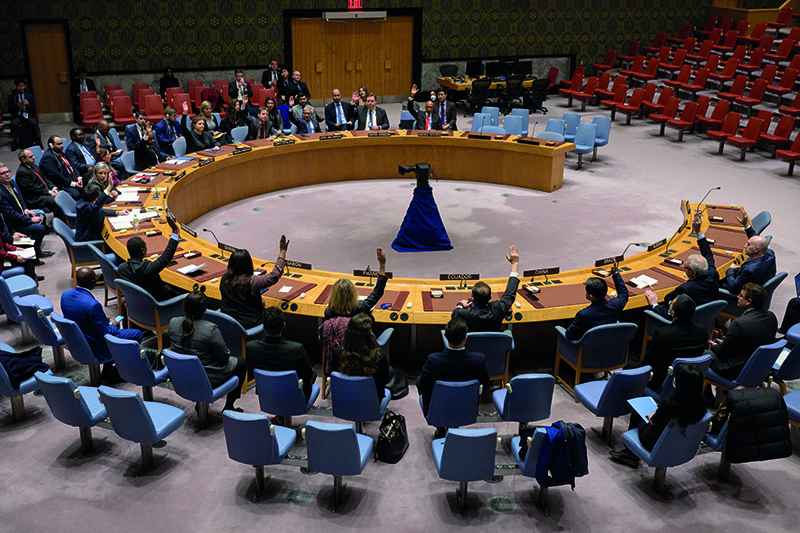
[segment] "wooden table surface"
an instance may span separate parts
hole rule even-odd
[[[457,91],[463,91],[470,90],[472,86],[472,81],[476,78],[460,77],[440,77],[436,79],[438,84],[447,88]],[[490,90],[493,90],[505,88],[505,83],[501,81],[491,83]],[[526,79],[523,83],[523,87],[528,88],[532,86],[534,80],[530,79]]]

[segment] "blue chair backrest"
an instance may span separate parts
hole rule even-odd
[[[614,323],[595,327],[588,330],[578,342],[583,345],[583,365],[592,368],[606,368],[624,363],[627,355],[628,345],[637,330],[637,325],[628,323]]]
[[[302,390],[298,385],[299,379],[296,371],[270,371],[255,369],[254,374],[259,402],[260,410],[265,413],[269,413],[284,416],[292,416],[304,414],[308,411],[306,398]]]
[[[712,357],[710,354],[705,354],[701,356],[690,358],[675,358],[670,366],[673,368],[673,372],[667,375],[659,392],[660,399],[662,400],[670,397],[674,391],[673,380],[674,371],[680,366],[684,364],[694,364],[698,366],[704,378],[707,377]]]
[[[695,313],[692,317],[692,321],[706,327],[707,333],[707,338],[710,339],[712,334],[716,317],[724,310],[727,304],[726,300],[716,300],[699,306],[695,309]]]
[[[75,230],[71,229],[61,219],[53,218],[53,228],[56,234],[61,238],[70,254],[74,263],[90,263],[94,261],[93,256],[89,250],[86,243],[75,243]]]
[[[268,414],[240,413],[235,411],[227,410],[222,413],[224,433],[229,457],[233,460],[244,464],[255,465],[269,465],[281,463],[282,458],[279,454],[278,446],[274,435],[271,431],[271,424]]]
[[[510,420],[523,421],[527,422],[531,421],[544,420],[550,417],[555,378],[548,374],[525,374],[516,376],[509,381],[510,390],[505,397],[503,409],[504,415]]]
[[[186,153],[186,142],[185,138],[181,138],[173,141],[172,146],[176,157],[184,156]]]
[[[354,426],[350,424],[336,424],[320,422],[311,420],[306,423],[306,440],[309,469],[331,475],[357,475],[361,473],[361,458]]]
[[[485,106],[481,108],[481,113],[489,115],[491,119],[491,126],[499,126],[499,108],[491,106]]]
[[[473,118],[472,125],[470,131],[475,132],[479,132],[486,127],[491,126],[491,115],[484,113],[474,113]]]
[[[507,115],[504,120],[503,127],[508,134],[517,135],[522,135],[522,121],[522,117],[513,115]]]
[[[51,322],[39,308],[35,303],[26,301],[26,299],[14,296],[14,301],[24,320],[28,325],[38,342],[50,346],[60,346],[63,342],[62,338],[55,330]]]
[[[211,114],[215,117],[216,123],[218,126],[221,122],[220,113],[215,112]]]
[[[800,379],[800,344],[795,344],[781,365],[778,371],[774,373],[774,378],[783,381],[787,381]]]
[[[549,131],[545,131],[538,134],[537,133],[536,138],[556,141],[563,142],[564,138],[563,134]]]
[[[749,388],[760,386],[765,380],[787,342],[783,339],[775,343],[758,347],[750,357],[740,373],[736,380],[737,385]]]
[[[342,419],[355,421],[376,420],[380,415],[380,407],[374,378],[370,376],[350,376],[334,371],[331,375],[331,393],[333,412],[333,416]]]
[[[678,425],[667,426],[654,446],[651,455],[651,466],[666,468],[680,465],[689,461],[695,457],[701,441],[707,430],[712,417],[712,413],[706,413],[699,423],[687,426],[683,435]]]
[[[402,111],[401,109],[401,114],[400,121],[402,122],[409,121],[414,122],[414,116],[407,110],[403,109]]]
[[[497,126],[486,126],[482,128],[482,133],[495,135],[497,134],[501,135],[505,135],[506,133],[505,129],[501,127]]]
[[[529,120],[530,112],[526,109],[514,108],[511,112],[511,116],[520,116],[522,119],[522,135],[528,135],[529,131]]]
[[[610,137],[611,121],[610,117],[602,116],[594,116],[591,122],[597,126],[596,133],[596,139],[595,144],[602,146],[608,143]]]
[[[531,437],[531,442],[527,449],[525,458],[521,469],[521,473],[524,477],[535,478],[540,450],[547,437],[547,428],[537,427]]]
[[[66,216],[70,218],[75,219],[77,215],[76,208],[76,202],[72,196],[63,190],[58,192],[55,198],[56,203]]]
[[[42,148],[36,145],[27,148],[31,151],[35,158],[35,164],[39,166],[42,156],[43,156],[43,152]]]
[[[142,355],[140,344],[134,340],[117,338],[107,333],[104,337],[120,376],[128,382],[136,385],[143,386],[152,387],[156,386],[156,380],[154,372],[148,359]]]
[[[581,115],[578,113],[564,113],[562,117],[565,123],[565,136],[576,135],[578,127],[581,122]]]
[[[426,419],[429,425],[454,428],[476,423],[480,398],[480,385],[477,379],[469,381],[461,382],[435,381],[431,396],[428,413]]]
[[[466,482],[490,479],[494,476],[495,462],[495,452],[497,444],[497,432],[495,428],[482,428],[480,429],[450,429],[447,433],[442,454],[439,474],[441,478],[453,481]]]
[[[147,292],[142,289],[138,286],[123,279],[117,279],[116,284],[125,297],[130,318],[146,326],[156,328],[154,308],[157,304],[156,300]]]
[[[246,331],[236,319],[219,311],[209,310],[204,314],[203,319],[214,323],[220,331],[226,346],[229,348],[232,356],[242,357],[242,340],[246,335]]]
[[[108,288],[109,290],[116,291],[116,286],[115,282],[117,274],[118,268],[102,251],[93,244],[88,244],[87,248],[88,248],[95,259],[100,265],[103,276],[104,283]]]
[[[211,403],[213,392],[207,375],[198,357],[191,355],[180,354],[165,348],[163,355],[176,393],[187,400],[204,403]]]
[[[243,141],[246,137],[249,131],[248,126],[239,126],[231,130],[231,134],[234,142],[238,143]]]
[[[50,317],[61,335],[73,359],[84,365],[94,366],[100,364],[105,361],[99,361],[95,356],[84,335],[74,321],[67,319],[54,311]]]
[[[589,123],[581,123],[578,127],[574,143],[579,147],[593,147],[595,142],[597,125]]]
[[[109,132],[109,133],[113,140],[117,149],[123,149],[123,146],[116,128],[111,128]]]
[[[34,376],[41,391],[54,417],[62,423],[76,427],[92,427],[91,413],[81,393],[71,379],[37,372]],[[94,392],[95,388],[83,387],[84,392],[90,390]]]
[[[598,401],[598,416],[609,417],[622,416],[631,412],[632,408],[628,401],[629,399],[638,398],[644,395],[644,391],[651,374],[652,369],[648,364],[639,368],[627,370],[619,370],[614,372],[606,384]]]
[[[771,214],[767,211],[762,211],[755,216],[751,220],[751,226],[756,235],[761,235],[762,232],[768,227],[771,222]]]
[[[115,433],[123,439],[138,442],[153,443],[156,439],[156,432],[154,424],[147,410],[141,397],[136,392],[110,388],[106,386],[100,386],[98,390],[103,404],[106,409]]]
[[[552,118],[548,120],[545,130],[546,132],[550,132],[557,133],[563,136],[565,129],[565,121],[561,119],[554,119]]]
[[[514,341],[511,331],[506,330],[502,332],[476,332],[467,334],[466,350],[470,352],[482,353],[486,356],[486,360],[489,376],[505,375],[507,356],[508,352],[514,349]]]
[[[127,152],[123,152],[120,157],[120,160],[123,164],[126,171],[129,175],[133,175],[137,173],[135,166],[135,156],[134,152],[131,151]]]
[[[0,277],[0,303],[7,316],[10,321],[18,323],[23,321],[24,319],[22,315],[13,300],[13,296],[5,278]]]
[[[773,294],[775,290],[782,282],[788,276],[788,272],[778,272],[774,277],[769,280],[764,284],[764,288],[766,292],[766,296],[763,308],[764,310],[768,310],[770,307]]]
[[[799,298],[800,296],[800,273],[799,273],[794,277],[796,294]]]

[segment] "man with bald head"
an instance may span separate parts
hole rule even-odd
[[[408,111],[416,118],[413,129],[418,130],[442,130],[442,124],[439,116],[435,111],[434,101],[428,100],[425,103],[425,111],[421,112],[417,108],[415,100],[416,95],[419,91],[417,85],[412,85],[411,96],[408,101]]]
[[[774,252],[768,248],[768,241],[763,237],[755,234],[747,215],[742,208],[740,215],[736,217],[738,222],[743,226],[749,239],[744,248],[744,252],[748,259],[740,265],[733,265],[726,272],[726,277],[721,286],[734,295],[738,295],[745,283],[753,283],[763,285],[770,279],[776,275],[776,262]]]
[[[116,320],[105,315],[103,308],[91,292],[97,286],[97,277],[93,269],[88,267],[80,267],[76,273],[76,279],[77,287],[64,292],[61,297],[61,312],[64,317],[75,322],[85,337],[96,358],[107,361],[103,368],[101,379],[107,383],[117,383],[122,381],[115,370],[109,349],[104,338],[106,334],[123,339],[130,339],[142,342],[143,335],[141,331],[133,329],[119,329]]]
[[[352,129],[352,107],[350,103],[341,101],[341,94],[338,88],[332,91],[332,103],[325,105],[325,121],[327,132],[342,131],[346,131]]]
[[[93,152],[85,145],[85,134],[82,129],[77,127],[70,130],[70,138],[72,142],[68,145],[64,151],[64,155],[77,173],[84,177],[88,177],[88,169],[96,163]]]
[[[47,142],[48,148],[42,156],[40,163],[41,170],[44,174],[58,189],[66,192],[72,196],[76,200],[80,198],[80,193],[78,189],[82,187],[82,178],[72,166],[66,158],[64,154],[64,142],[62,138],[57,136],[51,136]]]

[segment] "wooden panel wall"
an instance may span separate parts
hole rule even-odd
[[[70,95],[70,83],[66,36],[66,28],[60,24],[37,23],[25,25],[25,35],[30,66],[30,87],[34,90],[37,107],[37,113],[42,114],[68,112],[72,111],[72,101]]]
[[[413,43],[413,17],[389,17],[384,21],[354,20],[327,22],[323,19],[297,18],[292,20],[292,51],[294,68],[300,72],[314,99],[330,99],[331,89],[339,88],[345,100],[362,85],[378,96],[407,95],[411,82]]]

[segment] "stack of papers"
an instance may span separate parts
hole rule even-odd
[[[191,161],[195,158],[189,157],[179,157],[174,159],[168,160],[162,163],[162,164],[173,165],[180,165]]]
[[[139,197],[138,192],[130,192],[127,190],[123,189],[121,193],[117,197],[115,201],[118,202],[139,202]]]
[[[638,289],[642,289],[652,287],[658,284],[658,280],[652,278],[645,275],[641,275],[637,277],[630,280],[630,283],[633,283]]]
[[[19,249],[11,253],[25,259],[34,259],[36,254],[34,248],[25,248],[23,249]]]
[[[123,229],[131,229],[132,227],[133,216],[130,214],[123,216],[111,217],[107,219],[115,231],[119,231]],[[158,212],[147,212],[143,213],[136,213],[140,222],[144,221],[145,219],[158,216]]]
[[[206,263],[201,263],[203,264],[197,265],[192,264],[181,268],[177,269],[178,272],[185,275],[188,275],[203,269],[206,265]]]
[[[35,241],[27,237],[24,238],[15,240],[13,243],[14,246],[33,246]]]

